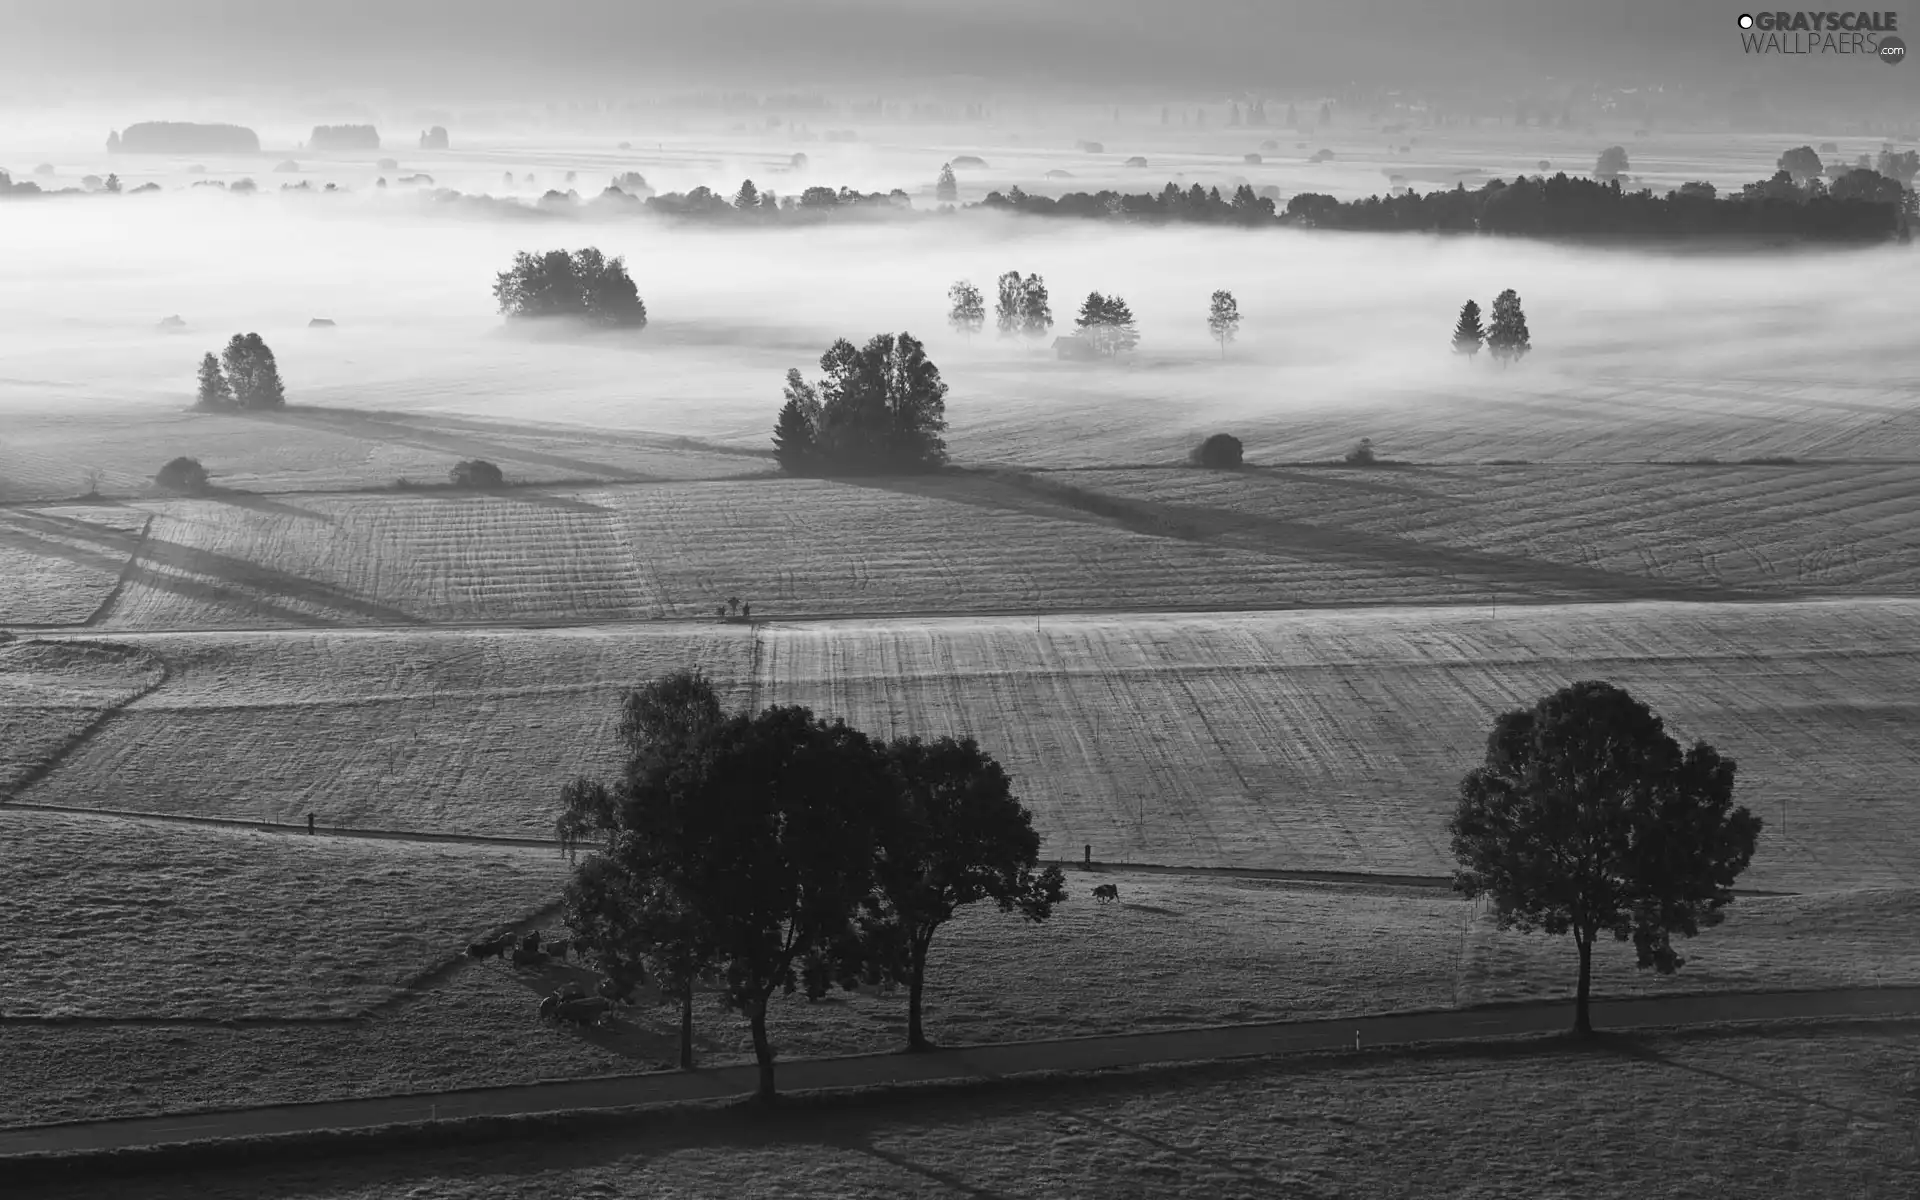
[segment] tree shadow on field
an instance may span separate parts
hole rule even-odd
[[[1418,573],[1449,582],[1470,581],[1474,587],[1499,586],[1517,594],[1565,600],[1609,601],[1646,599],[1736,601],[1778,597],[1778,592],[1760,593],[1705,583],[1678,582],[1561,562],[1432,543],[1341,526],[1317,524],[1212,507],[1125,498],[1017,471],[992,471],[910,476],[845,477],[835,482],[1037,516],[1081,521],[1119,528],[1143,536],[1191,542],[1229,550],[1307,560],[1399,576]]]
[[[584,500],[554,493],[516,488],[506,488],[480,493],[493,498],[540,508],[603,517],[612,515],[616,510]],[[476,493],[452,493],[456,495],[473,495]]]
[[[149,538],[142,546],[124,580],[128,586],[141,586],[198,601],[241,608],[290,623],[319,628],[352,622],[401,625],[427,624],[422,618],[326,584],[249,561],[179,543]],[[299,601],[327,611],[323,614],[302,612],[274,600]]]
[[[1603,1048],[1623,1058],[1691,1073],[1741,1087],[1792,1103],[1821,1108],[1856,1119],[1878,1123],[1893,1123],[1897,1118],[1889,1114],[1870,1113],[1817,1098],[1797,1089],[1746,1078],[1673,1058],[1635,1039],[1631,1035],[1602,1031],[1597,1039]]]
[[[1181,915],[1178,911],[1156,906],[1133,903],[1123,903],[1121,907],[1129,911],[1140,912],[1155,915],[1177,917]]]
[[[141,540],[138,532],[124,532],[75,520],[28,513],[13,513],[0,518],[0,549],[8,549],[43,558],[52,558],[114,574],[122,570],[129,555],[135,551]],[[88,542],[89,546],[77,546],[62,538]]]
[[[273,500],[261,495],[243,490],[223,487],[214,487],[205,492],[201,498],[251,511],[332,525],[337,524],[336,519],[328,515],[294,505]]]

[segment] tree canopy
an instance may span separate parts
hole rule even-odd
[[[936,469],[947,461],[944,439],[946,383],[918,340],[904,333],[877,335],[861,348],[841,338],[819,360],[824,376],[818,384],[807,383],[796,369],[788,371],[784,403],[775,430],[775,455],[788,473],[910,473]]]
[[[600,250],[591,247],[576,251],[554,250],[538,254],[519,252],[510,268],[498,274],[493,289],[501,313],[512,319],[571,318],[604,327],[645,328],[647,312],[621,257],[607,258]]]
[[[1648,707],[1611,683],[1580,682],[1499,718],[1487,741],[1484,763],[1464,777],[1449,828],[1457,860],[1456,887],[1469,896],[1490,896],[1500,928],[1574,935],[1579,958],[1575,1029],[1590,1033],[1591,950],[1601,932],[1634,942],[1639,966],[1671,974],[1685,961],[1672,949],[1673,934],[1689,937],[1723,920],[1735,880],[1752,859],[1762,823],[1733,801],[1735,765],[1703,741],[1684,752]]]
[[[219,373],[223,375],[232,407],[249,410],[267,410],[284,408],[286,401],[274,354],[258,333],[234,334],[222,353]],[[220,389],[211,383],[207,372],[209,355],[201,361],[201,396],[204,403],[210,395],[217,397]]]
[[[979,289],[968,280],[960,280],[951,286],[948,293],[950,302],[949,323],[951,327],[969,337],[983,328],[985,319],[984,297]]]
[[[1111,357],[1132,349],[1138,344],[1139,336],[1130,308],[1121,297],[1092,292],[1082,304],[1076,322],[1083,336],[1088,339],[1099,353]]]
[[[1486,336],[1486,345],[1492,357],[1503,365],[1518,361],[1531,350],[1530,334],[1519,296],[1513,289],[1506,289],[1495,298],[1492,309],[1492,321]]]

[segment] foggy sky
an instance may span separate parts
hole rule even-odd
[[[1186,86],[1332,86],[1349,82],[1657,72],[1714,76],[1743,68],[1733,21],[1740,5],[1707,0],[958,0],[305,0],[0,0],[6,71],[156,83],[444,84],[456,78],[499,86],[692,84],[836,87],[857,92],[865,83],[963,75],[998,81]],[[1871,86],[1896,86],[1892,68]],[[1773,63],[1781,75],[1809,64]]]

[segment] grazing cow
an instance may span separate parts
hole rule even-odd
[[[486,941],[470,944],[467,950],[467,955],[477,960],[502,957],[512,942],[511,936],[505,936]]]
[[[564,961],[574,947],[571,939],[555,939],[547,942],[543,948],[546,952],[552,955],[555,959]]]
[[[539,930],[535,929],[526,934],[522,940],[520,948],[525,951],[532,952],[541,952],[541,935]]]
[[[548,956],[540,950],[527,950],[524,946],[512,950],[511,961],[515,967],[524,967],[538,965],[548,961]]]
[[[620,1003],[629,1005],[633,1004],[636,985],[633,981],[618,981],[610,977],[601,977],[596,990],[599,996]]]
[[[1107,903],[1117,900],[1118,896],[1117,885],[1109,883],[1100,885],[1093,889],[1093,895],[1096,900],[1102,903]]]
[[[558,994],[550,994],[542,999],[539,1004],[539,1016],[541,1020],[555,1019],[560,1002]]]
[[[591,997],[560,1002],[558,1006],[558,1015],[559,1019],[582,1025],[598,1025],[606,1016],[613,1002],[601,997]]]

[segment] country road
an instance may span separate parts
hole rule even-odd
[[[1487,1008],[1245,1025],[957,1048],[927,1055],[888,1054],[789,1061],[778,1066],[778,1085],[786,1092],[848,1089],[884,1085],[984,1080],[1029,1073],[1083,1071],[1349,1048],[1541,1034],[1571,1027],[1572,1003],[1558,1000]],[[18,1155],[61,1155],[181,1144],[214,1139],[300,1134],[462,1118],[516,1116],[732,1098],[751,1094],[758,1079],[753,1065],[684,1072],[668,1072],[186,1114],[0,1129],[0,1160]],[[1820,1018],[1920,1016],[1920,987],[1596,1000],[1592,1011],[1596,1028],[1617,1030],[1730,1022]]]

